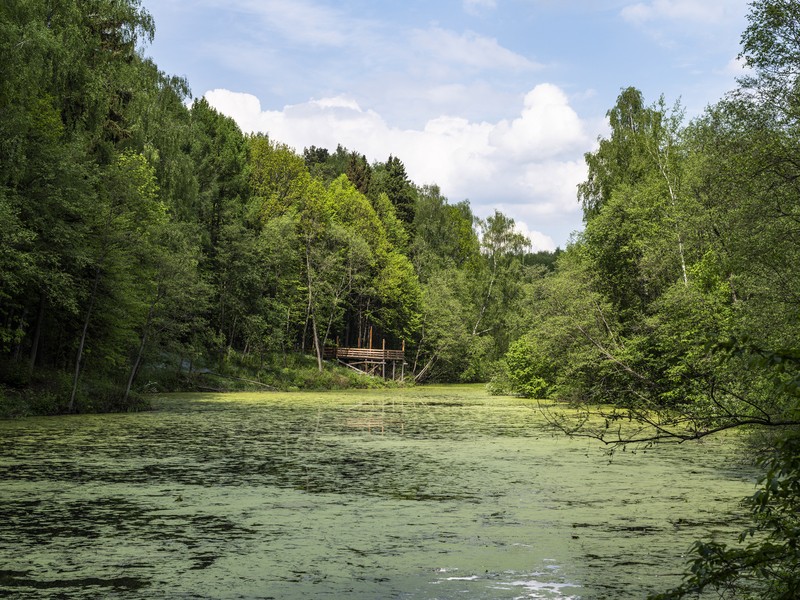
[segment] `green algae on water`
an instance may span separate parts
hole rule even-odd
[[[0,593],[20,598],[484,598],[636,598],[678,584],[688,548],[695,539],[738,531],[742,515],[737,500],[753,491],[753,473],[738,465],[736,437],[609,455],[595,442],[554,434],[533,404],[520,399],[491,397],[477,386],[443,386],[393,390],[317,393],[177,394],[158,397],[152,413],[34,418],[0,423],[0,511]]]

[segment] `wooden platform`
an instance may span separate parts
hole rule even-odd
[[[336,347],[326,347],[324,350],[324,358],[331,359],[355,359],[371,361],[404,360],[404,354],[403,350],[376,349],[360,348]]]
[[[343,347],[335,346],[324,348],[323,357],[330,360],[335,360],[352,369],[364,373],[385,378],[388,376],[394,379],[398,376],[398,365],[400,379],[404,380],[404,350]],[[387,371],[387,365],[390,365],[391,369]]]

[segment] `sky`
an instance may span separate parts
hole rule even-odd
[[[485,218],[497,210],[515,219],[518,229],[529,236],[537,251],[563,247],[583,223],[575,186],[586,178],[584,154],[596,150],[598,137],[609,135],[606,114],[623,88],[636,86],[650,104],[663,95],[670,106],[678,100],[692,119],[734,87],[743,67],[737,59],[749,3],[745,0],[146,0],[142,3],[156,21],[156,38],[144,51],[166,73],[187,78],[195,98],[204,97],[220,112],[233,118],[246,133],[262,132],[300,152],[312,145],[334,150],[338,144],[365,155],[370,162],[399,156],[414,184],[436,184],[452,204],[467,199],[476,215]]]

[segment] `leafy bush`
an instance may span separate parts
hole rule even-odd
[[[540,345],[532,335],[527,335],[514,342],[510,347],[505,359],[507,367],[507,376],[511,389],[516,393],[529,398],[548,398],[554,391],[556,371],[556,366],[546,350]]]

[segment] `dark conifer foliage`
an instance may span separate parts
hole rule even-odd
[[[413,226],[416,201],[416,192],[407,175],[403,162],[397,157],[391,155],[382,167],[383,176],[377,180],[373,193],[386,193],[394,207],[400,220],[408,226]]]

